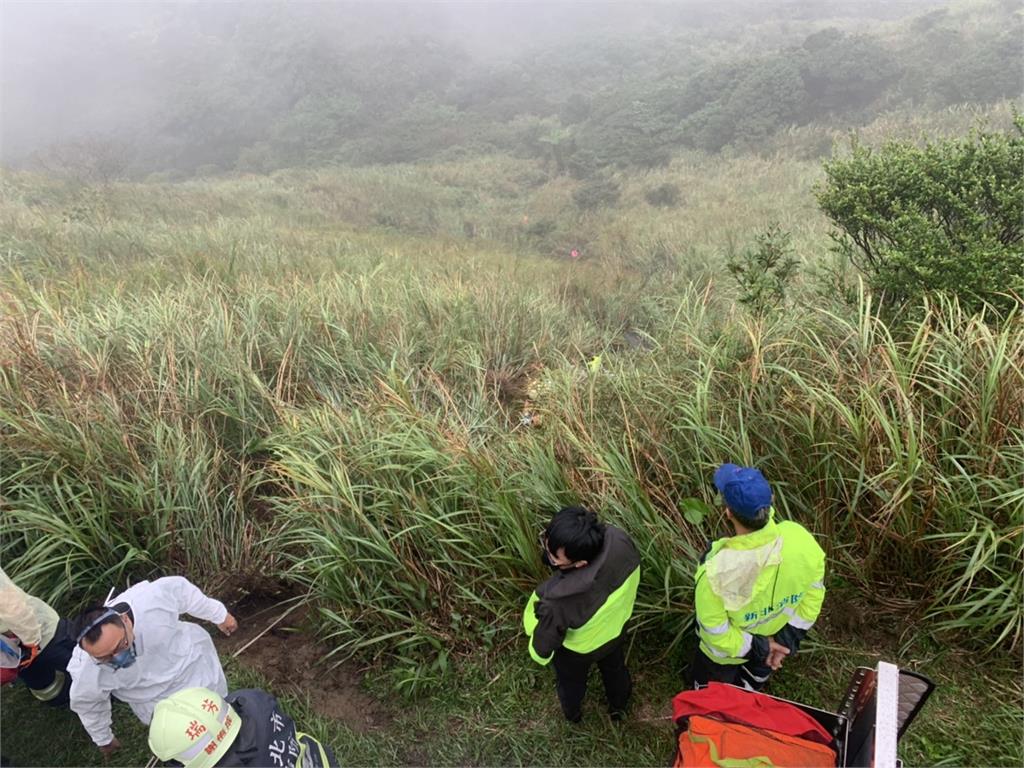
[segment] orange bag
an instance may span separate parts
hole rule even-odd
[[[836,768],[836,755],[832,749],[811,741],[769,731],[759,730],[742,725],[724,722],[701,716],[691,716],[687,730],[680,734],[675,768]]]

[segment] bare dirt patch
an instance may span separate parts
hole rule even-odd
[[[238,652],[237,660],[240,664],[259,673],[271,683],[274,693],[292,695],[308,701],[317,714],[339,721],[360,733],[384,727],[391,718],[384,705],[364,692],[360,686],[362,675],[354,664],[323,661],[331,649],[317,641],[310,631],[308,606],[282,601],[281,597],[253,597],[242,599],[232,610],[240,626],[231,637],[218,637],[217,644],[221,654],[233,655]],[[282,619],[282,615],[290,609],[290,613]]]

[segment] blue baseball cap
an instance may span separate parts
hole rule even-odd
[[[772,491],[766,479],[758,469],[727,463],[720,466],[714,474],[714,483],[730,510],[738,517],[749,520],[757,519],[759,511],[770,506],[772,501]]]

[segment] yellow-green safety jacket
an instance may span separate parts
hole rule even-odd
[[[529,651],[532,658],[541,665],[549,664],[559,646],[583,655],[596,650],[619,636],[632,613],[640,577],[639,554],[626,532],[606,524],[603,546],[598,555],[584,567],[567,571],[559,571],[537,587],[527,603],[523,617],[524,629],[529,638]]]
[[[825,554],[812,535],[800,525],[792,521],[775,522],[773,508],[766,526],[760,530],[716,540],[695,572],[695,604],[701,650],[713,661],[720,664],[740,664],[746,661],[756,637],[772,636],[790,626],[801,635],[813,625],[820,612],[825,594],[824,580]]]

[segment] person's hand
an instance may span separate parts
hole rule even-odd
[[[103,756],[105,761],[117,750],[121,747],[119,740],[114,736],[111,741],[106,745],[98,747]]]
[[[35,644],[30,644],[26,645],[22,645],[21,650],[22,656],[19,664],[19,668],[23,669],[27,667],[36,659],[40,652],[39,646]]]
[[[229,612],[224,621],[216,626],[225,636],[230,636],[233,632],[237,630],[238,626],[237,620]]]
[[[790,653],[790,649],[774,640],[773,638],[768,638],[769,648],[769,652],[765,663],[773,670],[778,670],[782,665],[783,661]]]

